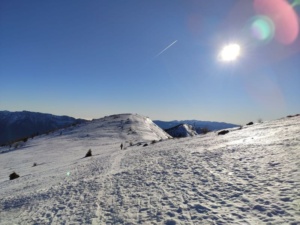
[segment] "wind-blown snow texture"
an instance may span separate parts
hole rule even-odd
[[[61,136],[59,132],[28,141],[23,149],[0,154],[0,224],[171,224],[299,224],[300,218],[300,117],[286,118],[245,127],[241,129],[230,129],[229,133],[223,136],[212,133],[181,139],[168,139],[167,135],[152,124],[150,119],[136,115],[120,115],[109,117],[63,131]],[[13,170],[21,177],[9,182],[8,177]],[[90,147],[94,156],[87,158],[82,158]],[[127,141],[126,150],[120,150],[120,143]],[[149,146],[137,145],[141,142],[147,142]],[[163,140],[152,144],[152,139]],[[131,140],[134,146],[127,146]],[[31,167],[35,161],[39,165]]]

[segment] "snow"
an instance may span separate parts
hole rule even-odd
[[[193,131],[193,126],[186,124],[181,124],[171,128],[164,130],[173,137],[189,137],[194,136],[198,134],[194,129]]]
[[[0,148],[4,153],[0,155],[0,224],[165,224],[169,225],[182,224],[300,224],[300,116],[282,119],[246,126],[241,129],[236,128],[228,129],[230,133],[219,137],[216,132],[180,139],[171,139],[148,118],[139,115],[121,114],[104,118],[29,140],[19,149]],[[14,171],[21,177],[10,181],[7,176]],[[93,157],[83,158],[88,150],[92,149]],[[120,150],[120,143],[125,143],[125,150]],[[144,148],[140,143],[148,143]],[[35,161],[39,165],[31,167]]]
[[[163,129],[168,129],[176,126],[181,124],[185,124],[192,125],[197,130],[201,130],[201,128],[207,128],[207,129],[212,131],[213,130],[225,129],[229,128],[238,127],[238,125],[229,123],[219,122],[206,121],[190,120],[185,120],[177,121],[179,120],[170,121],[166,122],[166,121],[155,120],[153,122]]]

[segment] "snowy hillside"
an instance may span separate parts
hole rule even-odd
[[[118,115],[114,115],[102,118],[103,119],[94,120],[87,128],[93,133],[97,129],[99,137],[105,137],[109,134],[111,134],[110,138],[111,137],[118,139],[118,138],[127,142],[131,142],[133,144],[137,144],[140,142],[155,140],[156,141],[171,138],[170,136],[155,124],[147,117],[142,116],[137,114],[120,114]]]
[[[109,116],[99,119],[94,119],[93,121],[63,129],[58,130],[55,132],[48,135],[41,135],[33,139],[29,139],[26,143],[21,142],[17,143],[20,147],[16,148],[14,145],[0,148],[0,152],[7,152],[19,150],[33,150],[42,148],[51,152],[47,146],[54,146],[62,151],[74,148],[71,151],[75,149],[84,147],[89,148],[94,147],[98,147],[100,143],[105,145],[116,144],[120,145],[122,143],[124,147],[144,144],[151,141],[158,141],[170,138],[173,138],[156,125],[148,118],[143,116],[130,114],[122,114]]]
[[[0,154],[0,224],[164,224],[168,225],[189,224],[300,224],[300,116],[261,123],[239,129],[228,129],[230,133],[220,136],[213,132],[203,135],[180,139],[167,139],[167,135],[152,124],[151,120],[142,116],[126,114],[108,117],[62,131],[28,141],[23,149]],[[14,171],[21,176],[17,179],[9,180],[7,176]],[[126,150],[120,150],[120,143],[133,142],[132,146],[126,145]],[[83,158],[88,149],[92,149],[93,157]],[[143,141],[147,142],[148,146],[136,144]],[[166,139],[155,143],[151,140]],[[32,167],[35,161],[37,166]]]
[[[173,137],[189,137],[197,135],[197,132],[192,129],[194,128],[190,125],[186,124],[181,124],[176,126],[165,130],[167,133]]]
[[[219,122],[204,121],[194,120],[185,120],[177,121],[179,120],[170,121],[166,121],[154,120],[153,122],[163,129],[169,129],[173,127],[177,126],[181,124],[187,124],[193,126],[199,134],[203,132],[202,131],[203,129],[207,129],[211,131],[230,128],[237,127],[239,126],[234,124],[229,123]]]
[[[72,118],[67,116],[58,116],[50,114],[41,113],[25,111],[17,112],[4,111],[0,111],[0,144],[6,144],[12,141],[22,138],[28,137],[34,135],[41,134],[47,132],[51,130],[62,128],[77,123],[83,122],[86,120]]]

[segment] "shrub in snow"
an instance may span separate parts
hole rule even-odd
[[[250,122],[245,125],[253,125],[253,122]]]
[[[142,146],[145,147],[149,145],[147,143]]]
[[[9,175],[10,179],[11,180],[16,179],[20,176],[14,172]]]
[[[37,165],[36,161],[35,164],[34,162],[32,167],[38,166]]]
[[[151,144],[155,144],[156,142],[156,140],[152,140],[151,143]]]
[[[85,157],[91,157],[92,156],[92,152],[90,148],[88,151],[89,152],[87,152]]]
[[[227,130],[223,130],[219,132],[218,131],[218,135],[224,135],[230,132]]]

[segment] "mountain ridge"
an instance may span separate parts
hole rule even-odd
[[[230,123],[222,122],[206,121],[194,120],[177,120],[167,121],[157,120],[153,120],[153,122],[157,124],[160,127],[165,130],[176,126],[182,124],[187,124],[193,126],[195,130],[196,130],[198,134],[202,133],[203,128],[204,129],[207,129],[211,131],[223,129],[238,127],[239,125],[234,124]]]
[[[166,132],[173,137],[179,138],[186,137],[191,137],[199,134],[193,129],[193,126],[186,124],[180,124],[176,126],[171,128],[165,129]]]
[[[7,144],[15,141],[19,139],[31,137],[68,126],[79,123],[86,122],[86,120],[82,119],[76,119],[72,117],[63,115],[64,116],[59,116],[47,113],[34,112],[26,111],[27,110],[13,112],[6,110],[4,111],[0,111],[0,128],[1,126],[0,135],[0,145]]]

